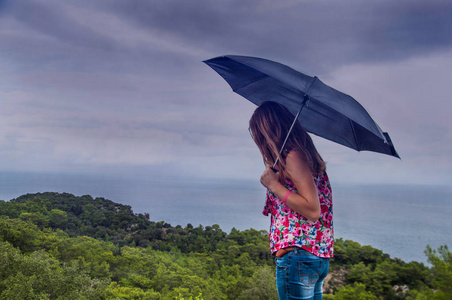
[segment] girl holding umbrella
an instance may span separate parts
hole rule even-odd
[[[333,242],[332,201],[331,188],[326,171],[325,163],[317,151],[310,136],[297,121],[286,141],[284,139],[289,131],[294,117],[284,106],[275,102],[264,102],[255,111],[250,120],[250,132],[262,155],[266,168],[260,179],[263,186],[267,188],[267,199],[263,214],[272,216],[269,237],[271,252],[275,256],[276,268],[276,280],[279,299],[322,299],[322,286],[329,269],[329,258],[333,257]],[[274,169],[269,166],[275,165]]]

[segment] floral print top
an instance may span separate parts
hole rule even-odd
[[[333,212],[331,188],[327,174],[325,172],[322,174],[313,174],[314,181],[317,187],[321,210],[321,214],[319,220],[315,223],[307,219],[293,210],[279,199],[271,191],[267,190],[267,200],[263,212],[265,216],[271,215],[271,222],[269,238],[271,251],[273,255],[280,249],[288,247],[296,246],[308,251],[319,257],[328,258],[333,257]],[[290,179],[286,179],[285,187],[297,194],[296,187]]]

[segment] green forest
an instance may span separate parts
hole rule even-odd
[[[0,201],[0,299],[277,299],[275,280],[275,265],[269,251],[267,232],[252,229],[241,231],[234,228],[227,234],[218,225],[204,226],[173,226],[167,223],[150,221],[148,214],[135,214],[130,206],[119,204],[103,198],[93,198],[87,195],[80,197],[65,193],[39,193],[25,195],[9,201]],[[335,256],[330,265],[330,272],[324,287],[324,299],[452,299],[452,254],[446,245],[433,249],[427,246],[425,252],[429,265],[413,261],[408,263],[391,257],[380,250],[348,240],[335,239]]]

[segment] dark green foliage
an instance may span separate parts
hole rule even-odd
[[[130,206],[123,205],[101,198],[94,199],[89,196],[76,197],[70,194],[44,193],[25,195],[8,202],[0,201],[0,299],[129,299],[277,299],[275,280],[275,268],[268,246],[268,232],[251,229],[242,231],[233,228],[229,234],[222,231],[218,225],[194,227],[190,224],[174,227],[167,223],[149,221],[149,214],[134,214]],[[336,239],[335,257],[331,262],[331,274],[325,299],[449,299],[451,295],[452,266],[451,254],[446,246],[436,250],[427,247],[426,254],[432,267],[416,262],[407,263],[391,258],[380,250],[351,241]]]
[[[267,232],[250,229],[245,231],[233,230],[230,238],[218,225],[193,227],[189,223],[184,229],[180,226],[173,227],[168,223],[150,221],[148,215],[135,215],[129,207],[100,198],[94,199],[89,196],[77,197],[67,194],[44,193],[23,196],[8,202],[0,202],[0,239],[17,248],[26,255],[39,250],[51,257],[61,265],[72,264],[92,278],[112,282],[105,290],[106,299],[168,299],[198,297],[204,299],[236,299],[246,291],[266,295],[271,299],[275,291],[273,265],[269,254]],[[259,287],[253,286],[253,278],[261,282]],[[263,284],[267,279],[271,279],[271,284]]]
[[[355,283],[352,285],[347,285],[339,288],[337,292],[333,295],[325,295],[323,298],[326,300],[334,299],[335,300],[378,300],[379,298],[370,292],[366,290],[366,286],[364,284],[360,283]]]
[[[385,260],[389,259],[389,255],[384,253],[380,250],[379,250],[367,245],[362,247],[359,243],[349,240],[336,239],[334,247],[334,261],[336,266],[351,265],[357,264],[361,262],[367,265],[375,266],[376,264],[380,263]]]
[[[434,292],[430,289],[424,289],[420,291],[413,291],[410,295],[410,299],[423,299],[446,300],[451,299],[452,291],[452,254],[449,250],[447,246],[442,246],[435,250],[428,246],[425,251],[428,260],[432,265],[431,271],[433,275],[432,279],[432,283],[434,288]]]
[[[75,264],[65,264],[61,265],[59,261],[52,257],[43,250],[33,252],[30,256],[22,254],[19,250],[15,248],[8,242],[0,242],[0,299],[102,299],[106,299],[106,289],[109,283],[108,280],[93,279],[89,276]]]
[[[39,193],[37,194],[29,194],[21,196],[8,202],[0,202],[0,210],[1,214],[13,218],[19,218],[30,221],[41,228],[49,227],[55,229],[62,229],[71,236],[85,235],[116,243],[123,244],[126,236],[134,233],[140,225],[149,223],[145,215],[135,215],[130,206],[119,204],[103,198],[98,198],[94,199],[89,195],[78,197],[71,194],[63,193]]]
[[[399,259],[392,259],[381,251],[368,246],[362,246],[355,242],[339,239],[335,241],[335,258],[332,260],[333,270],[345,267],[348,270],[345,276],[345,282],[346,286],[337,290],[335,294],[340,299],[348,299],[346,295],[355,293],[360,294],[362,299],[372,299],[371,295],[381,297],[385,299],[405,299],[409,290],[421,290],[425,288],[429,289],[432,287],[431,282],[431,274],[428,268],[421,263],[415,262],[406,263]]]

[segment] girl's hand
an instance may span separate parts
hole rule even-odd
[[[286,205],[312,222],[317,222],[320,216],[321,211],[317,188],[315,184],[313,176],[307,163],[303,160],[299,154],[293,151],[286,156],[286,171],[288,178],[292,180],[298,192],[290,194],[286,200]],[[260,178],[261,183],[272,192],[280,199],[283,199],[288,190],[284,185],[279,182],[279,173],[275,173],[268,165]]]
[[[271,168],[270,166],[266,166],[266,169],[261,176],[260,181],[263,186],[272,191],[275,186],[275,185],[279,184],[279,173],[275,173]]]

